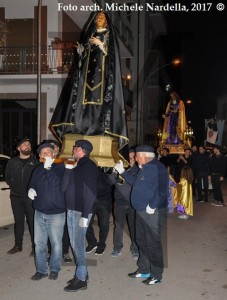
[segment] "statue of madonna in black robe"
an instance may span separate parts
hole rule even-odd
[[[61,140],[65,133],[74,133],[91,136],[98,135],[107,135],[118,138],[119,144],[119,149],[123,148],[128,142],[126,126],[125,112],[122,85],[119,50],[117,38],[111,23],[107,15],[102,12],[91,15],[77,45],[77,55],[63,89],[49,126],[52,132]]]

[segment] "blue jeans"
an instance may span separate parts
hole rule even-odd
[[[80,219],[82,213],[77,211],[67,210],[67,220],[68,230],[70,241],[74,256],[75,262],[75,263],[77,267],[75,271],[75,276],[79,279],[83,281],[87,280],[86,279],[87,273],[87,265],[86,258],[85,243],[87,227],[80,227],[79,224]],[[92,214],[91,213],[88,217],[89,223],[91,218]]]
[[[34,233],[35,251],[36,271],[41,273],[48,274],[46,259],[46,249],[48,238],[49,238],[51,246],[51,255],[49,263],[50,272],[59,272],[61,268],[62,250],[62,240],[63,232],[65,221],[65,213],[56,214],[50,215],[42,213],[36,210],[34,220]]]

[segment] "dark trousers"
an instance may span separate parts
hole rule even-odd
[[[104,250],[106,246],[106,240],[108,235],[109,229],[109,222],[111,207],[111,199],[109,199],[104,202],[96,201],[95,202],[93,208],[93,213],[87,230],[86,237],[89,246],[96,246],[97,244],[98,248],[99,248]],[[94,233],[93,224],[95,216],[96,214],[98,218],[99,232],[99,241],[98,243]]]
[[[207,176],[203,176],[197,175],[197,186],[198,198],[202,200],[203,196],[202,194],[202,190],[204,190],[204,195],[205,201],[208,201],[208,174]],[[203,182],[203,187],[202,185]]]
[[[164,267],[163,257],[163,253],[161,237],[163,226],[166,220],[167,212],[166,208],[158,211],[158,213],[154,214],[147,214],[146,211],[136,212],[136,241],[138,245],[139,249],[139,257],[137,263],[138,268],[138,272],[143,273],[149,273],[157,279],[161,279]]]
[[[223,197],[221,187],[220,175],[211,175],[211,181],[213,189],[213,194],[214,198],[216,201],[220,201],[223,202]]]
[[[63,255],[69,252],[70,242],[69,236],[68,234],[67,221],[67,217],[66,219],[66,223],[65,221],[63,236],[62,241],[63,251]]]
[[[15,240],[15,245],[20,246],[22,246],[23,242],[24,229],[25,215],[27,221],[31,238],[32,244],[33,246],[34,244],[34,210],[32,206],[32,200],[26,197],[24,198],[19,198],[11,196],[11,204],[15,222],[14,228]]]
[[[114,218],[115,224],[113,241],[114,245],[114,250],[119,251],[120,251],[123,246],[123,232],[124,226],[127,220],[131,240],[131,244],[130,248],[131,252],[137,252],[138,250],[137,243],[136,245],[135,238],[135,210],[129,205],[120,205],[115,202],[114,209]]]

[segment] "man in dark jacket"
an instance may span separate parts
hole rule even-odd
[[[44,164],[38,165],[33,172],[29,184],[28,196],[32,200],[34,200],[33,205],[35,209],[34,224],[35,257],[36,265],[36,273],[30,278],[33,280],[39,280],[48,276],[48,273],[46,261],[46,250],[48,238],[49,238],[51,246],[51,254],[49,264],[50,273],[49,275],[49,279],[56,280],[58,277],[58,273],[61,269],[62,249],[62,239],[65,220],[65,206],[64,195],[60,188],[60,184],[64,171],[64,166],[61,164],[54,164],[54,146],[49,143],[43,143],[38,147],[37,151],[39,154],[40,158],[45,160]]]
[[[160,156],[159,161],[163,163],[166,167],[169,167],[171,164],[171,159],[169,155],[169,149],[167,148],[163,148],[161,152],[161,158]]]
[[[131,207],[130,199],[132,187],[121,177],[117,179],[114,175],[110,175],[113,180],[115,184],[114,199],[115,199],[114,206],[114,220],[115,224],[113,241],[114,245],[113,250],[111,254],[112,257],[117,257],[121,255],[121,250],[123,246],[123,231],[126,220],[127,220],[128,224],[131,241],[130,251],[131,251],[133,258],[138,259],[138,248],[135,239],[135,209]],[[130,148],[129,152],[130,168],[125,172],[129,172],[132,175],[136,175],[139,169],[135,161],[135,149]]]
[[[136,210],[136,239],[139,249],[139,258],[137,262],[138,269],[135,272],[127,274],[130,278],[147,278],[142,282],[148,285],[152,285],[161,282],[163,270],[164,269],[161,236],[163,225],[166,220],[168,192],[168,174],[165,166],[156,159],[154,151],[152,147],[145,145],[136,147],[136,158],[140,170],[135,177],[124,171],[123,164],[121,161],[114,168],[126,179],[128,183],[132,185],[131,203],[133,208]]]
[[[28,198],[27,193],[28,183],[30,179],[31,174],[33,170],[38,163],[36,159],[31,156],[31,144],[29,139],[26,137],[17,142],[17,149],[19,152],[19,156],[14,157],[10,159],[7,165],[5,174],[6,182],[10,188],[10,194],[11,204],[15,222],[14,228],[15,240],[15,244],[13,248],[8,251],[8,254],[14,254],[22,251],[23,238],[24,232],[24,228],[25,216],[28,223],[32,244],[33,245],[34,241],[34,227],[33,222],[34,214],[34,210],[32,207],[32,201]],[[34,252],[34,247],[32,247],[32,255]]]
[[[212,155],[210,164],[209,173],[209,179],[211,179],[211,184],[212,182],[214,200],[211,204],[215,206],[223,206],[223,197],[221,187],[221,183],[223,182],[225,173],[225,157],[220,153],[221,148],[219,145],[215,145],[213,150],[214,154]]]
[[[97,167],[93,161],[89,159],[90,152],[94,149],[92,145],[88,140],[77,140],[73,149],[73,156],[77,162],[77,166],[73,168],[71,164],[66,164],[61,186],[62,190],[65,194],[67,213],[67,221],[70,240],[71,245],[74,255],[76,267],[74,278],[68,281],[68,285],[63,289],[68,292],[73,292],[79,290],[83,290],[87,289],[87,267],[85,245],[86,232],[92,215],[94,203],[97,197],[98,175],[99,175]]]
[[[209,168],[209,164],[210,160],[208,155],[205,151],[205,150],[204,146],[200,146],[199,149],[199,153],[195,156],[194,163],[194,168],[196,176],[197,184],[197,189],[198,197],[197,201],[202,202],[208,202],[208,182]],[[204,190],[204,199],[203,197],[202,190]]]
[[[176,182],[178,182],[180,181],[180,177],[182,168],[186,165],[190,167],[191,168],[193,168],[193,163],[191,155],[191,150],[190,148],[186,148],[183,155],[179,155],[179,158],[178,156],[175,172],[175,178]]]

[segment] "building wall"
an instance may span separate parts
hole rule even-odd
[[[147,108],[152,111],[157,108],[157,101],[159,93],[158,86],[153,89],[143,83],[152,68],[146,67],[148,56],[149,58],[152,43],[150,39],[154,39],[158,35],[157,31],[152,31],[152,18],[147,21],[147,16],[144,11],[136,12],[131,14],[129,23],[124,13],[122,16],[126,24],[131,31],[133,36],[132,43],[133,55],[124,46],[124,42],[120,41],[121,53],[123,54],[122,65],[123,74],[131,73],[133,79],[126,84],[132,92],[133,98],[133,107],[130,111],[128,119],[128,130],[130,142],[130,146],[143,143],[145,139],[155,127],[156,121],[149,119],[149,112],[147,112]],[[74,27],[80,29],[87,19],[81,12],[75,12],[63,17],[61,12],[57,12],[57,0],[43,0],[42,5],[47,7],[46,46],[50,46],[52,40],[56,37],[62,38],[62,32],[69,30]],[[50,137],[50,133],[47,128],[64,84],[67,74],[46,74],[42,75],[41,88],[42,95],[46,95],[46,106],[44,116],[41,116],[41,126],[46,126],[46,129],[41,128],[41,139]],[[5,93],[32,94],[37,93],[37,75],[0,75],[1,92],[0,99]],[[19,0],[15,2],[15,0],[0,0],[0,7],[5,7],[5,19],[34,19],[34,7],[39,5],[37,0]],[[94,3],[88,0],[84,1],[77,0],[76,4]],[[128,67],[126,58],[130,60],[130,66]],[[67,3],[71,1],[64,0],[63,3]],[[151,56],[150,59],[151,64],[153,64]],[[42,120],[46,117],[46,123]],[[71,31],[70,36],[74,36]],[[114,16],[114,12],[110,15]],[[151,105],[150,101],[153,101]]]

